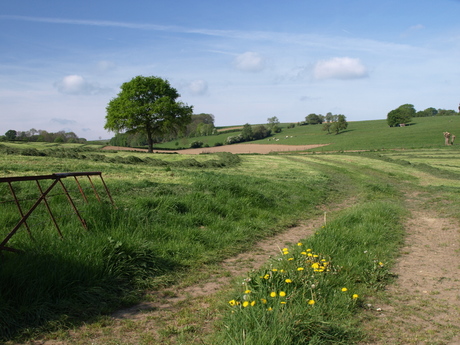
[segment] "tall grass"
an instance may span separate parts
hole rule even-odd
[[[65,163],[65,171],[93,171],[103,168],[109,171],[105,178],[117,207],[113,207],[107,200],[102,203],[92,201],[86,205],[80,202],[78,209],[87,222],[89,230],[85,230],[73,214],[65,198],[61,195],[50,196],[49,201],[53,211],[56,215],[63,235],[61,240],[42,204],[28,222],[34,239],[31,239],[23,227],[7,244],[25,253],[21,254],[3,252],[0,267],[0,339],[4,340],[16,337],[29,337],[38,332],[65,327],[133,303],[140,298],[144,289],[158,287],[177,279],[179,272],[190,272],[204,264],[211,264],[251,246],[254,242],[294,223],[324,201],[330,193],[329,179],[324,174],[309,174],[291,181],[267,174],[260,176],[244,171],[244,165],[233,169],[175,167],[173,172],[143,164],[113,165],[93,161],[8,155],[8,165],[3,168],[11,173],[16,167],[27,166],[31,176],[34,165],[24,163],[46,160],[48,169],[55,169]],[[0,218],[5,227],[0,234],[4,236],[18,221],[19,216],[14,204],[5,203]],[[22,185],[17,189],[20,199],[32,199],[37,190],[35,185]],[[278,173],[284,171],[286,175],[297,176],[306,169],[280,166]],[[6,186],[2,186],[2,196],[7,199],[9,193]],[[35,171],[41,175],[46,168],[38,164]]]
[[[279,256],[270,261],[265,268],[251,275],[239,283],[234,294],[230,296],[227,306],[228,311],[222,323],[221,330],[212,343],[231,344],[263,345],[270,344],[282,345],[293,344],[345,344],[359,340],[361,336],[357,319],[352,317],[359,311],[365,297],[386,286],[391,276],[387,268],[393,261],[402,240],[403,233],[400,225],[401,207],[393,203],[382,201],[375,201],[364,205],[360,205],[348,210],[322,228],[313,236],[302,241],[290,248],[284,248]]]

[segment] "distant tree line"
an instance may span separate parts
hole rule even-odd
[[[409,124],[413,117],[422,117],[445,116],[449,116],[460,115],[454,110],[436,109],[432,107],[426,109],[422,111],[416,111],[412,104],[404,104],[395,109],[390,111],[387,115],[387,122],[390,127],[395,127],[403,125]]]
[[[45,142],[68,143],[85,143],[87,140],[84,138],[79,138],[74,132],[70,132],[60,131],[54,133],[43,130],[37,130],[33,128],[28,131],[18,131],[10,129],[6,132],[4,136],[0,136],[0,141],[14,141],[37,142]]]

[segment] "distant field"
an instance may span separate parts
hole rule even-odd
[[[283,125],[282,132],[266,139],[250,142],[256,144],[312,145],[317,144],[330,144],[321,148],[312,149],[317,152],[351,150],[378,150],[402,148],[415,148],[444,147],[444,141],[443,132],[447,131],[460,136],[460,117],[454,116],[445,117],[419,118],[413,119],[411,125],[406,127],[397,127],[391,128],[387,125],[386,120],[378,120],[349,122],[348,129],[338,135],[328,134],[322,130],[322,125],[316,125],[298,126],[288,129],[287,124]],[[224,143],[226,138],[238,134],[238,132],[182,139],[154,146],[159,149],[163,148],[167,149],[188,148],[192,141],[201,141],[206,145],[213,146],[217,143]]]

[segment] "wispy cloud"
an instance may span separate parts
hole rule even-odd
[[[54,85],[58,91],[64,94],[75,95],[91,95],[103,93],[107,92],[112,90],[107,88],[103,88],[94,83],[89,82],[79,75],[69,75],[54,83]]]
[[[368,73],[367,69],[364,65],[359,59],[346,57],[337,57],[327,60],[322,60],[317,62],[314,68],[313,74],[315,79],[319,80],[328,79],[354,79],[367,77]]]
[[[233,61],[234,65],[238,70],[246,72],[257,72],[262,71],[265,67],[265,59],[259,54],[255,52],[246,52],[239,55]]]

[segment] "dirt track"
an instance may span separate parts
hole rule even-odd
[[[213,147],[178,150],[154,150],[154,153],[168,153],[191,154],[213,153],[220,152],[228,152],[238,154],[250,153],[263,154],[267,154],[273,152],[282,152],[303,151],[328,145],[329,144],[306,145],[292,145],[248,144],[236,144],[230,145]],[[132,151],[147,152],[147,149],[140,149],[112,146],[107,146],[102,149],[107,150]]]

